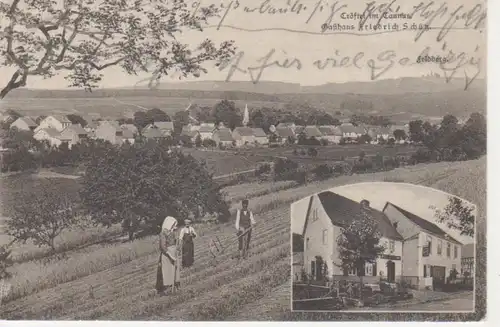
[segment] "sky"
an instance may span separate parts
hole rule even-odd
[[[465,244],[473,242],[472,238],[462,236],[455,230],[450,229],[445,225],[436,223],[434,219],[434,211],[428,207],[433,206],[439,209],[443,209],[446,205],[450,194],[431,188],[410,184],[382,182],[372,182],[370,183],[361,183],[346,185],[330,189],[328,190],[358,202],[364,199],[370,201],[370,206],[378,210],[382,211],[387,201],[436,224],[453,237]],[[305,216],[307,211],[309,196],[292,204],[292,232],[301,234],[305,220]]]
[[[407,30],[386,33],[389,24],[399,24],[401,30],[404,24],[425,23],[426,19],[419,14],[428,16],[432,10],[436,11],[442,3],[438,1],[430,6],[426,11],[421,11],[411,19],[384,19],[381,23],[387,29],[375,31],[368,26],[368,30],[343,30],[349,34],[333,34],[336,23],[346,27],[350,25],[359,26],[359,20],[347,19],[346,15],[353,13],[363,13],[367,7],[366,1],[300,0],[296,3],[303,5],[302,10],[283,14],[269,14],[270,6],[286,8],[287,0],[240,0],[238,8],[233,8],[226,12],[227,8],[222,8],[221,17],[210,21],[209,26],[202,32],[185,32],[178,38],[188,44],[196,44],[206,37],[220,43],[224,40],[234,40],[239,51],[245,52],[238,67],[244,68],[259,66],[259,59],[267,55],[273,48],[275,52],[268,62],[278,61],[281,65],[286,58],[291,62],[296,58],[301,64],[298,70],[295,65],[287,69],[274,66],[264,69],[260,80],[292,82],[307,85],[354,81],[370,81],[372,77],[369,60],[373,59],[375,65],[381,67],[375,73],[380,73],[390,65],[390,59],[383,55],[384,51],[392,51],[394,64],[376,78],[383,79],[410,76],[416,77],[432,72],[443,74],[436,63],[419,64],[415,63],[417,57],[428,46],[430,55],[446,55],[450,50],[457,54],[463,53],[464,65],[457,69],[454,77],[464,77],[465,71],[469,77],[479,72],[478,77],[484,77],[486,45],[484,32],[471,29],[472,24],[465,30],[466,20],[460,19],[453,23],[453,27],[442,40],[437,40],[437,36],[451,16],[451,12],[457,9],[457,16],[467,13],[478,3],[485,5],[485,1],[452,0],[447,2],[447,10],[428,25],[433,28],[425,33],[415,42],[416,32]],[[130,76],[115,67],[106,70],[100,87],[128,87],[149,76]],[[47,80],[34,77],[29,79],[26,87],[54,89],[65,88],[67,84],[62,74]],[[360,53],[364,53],[357,66],[343,67],[327,67],[321,70],[313,64],[318,59],[323,63],[329,58],[335,58],[339,64],[343,57],[355,58]],[[210,71],[196,80],[226,80],[229,71],[220,71],[211,64],[205,67]],[[396,1],[390,8],[400,7],[399,13],[410,13],[420,0]],[[0,67],[0,83],[5,84],[14,70]],[[236,72],[231,80],[250,81],[251,77],[247,74]],[[332,13],[332,8],[335,10],[327,29],[322,33],[322,27]],[[399,59],[408,57],[411,65],[398,63]],[[213,3],[229,5],[229,0],[218,1],[212,0]],[[370,23],[374,24],[377,20],[368,20],[365,25]],[[450,63],[448,68],[457,66],[457,63]],[[174,79],[165,79],[165,82],[178,81]],[[202,4],[210,3],[210,0],[202,0]],[[189,4],[194,5],[196,1],[188,0]],[[476,60],[485,57],[478,65]],[[248,9],[256,9],[253,13]],[[287,1],[292,4],[296,1]]]

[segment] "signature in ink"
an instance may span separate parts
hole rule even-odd
[[[230,60],[223,63],[218,67],[220,71],[224,70],[228,67],[228,74],[226,78],[226,82],[230,81],[235,73],[238,72],[249,75],[251,80],[254,84],[259,82],[261,79],[265,70],[269,68],[276,67],[284,69],[292,69],[301,70],[303,65],[300,59],[292,57],[280,60],[272,58],[276,52],[276,48],[272,48],[267,54],[257,59],[257,64],[253,66],[249,66],[245,68],[241,68],[241,62],[245,55],[244,50],[238,53]],[[286,57],[286,52],[284,52],[284,53]]]

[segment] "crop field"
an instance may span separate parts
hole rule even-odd
[[[125,243],[119,241],[103,245],[94,245],[66,253],[65,258],[52,260],[48,262],[36,260],[17,264],[14,268],[13,284],[14,288],[9,301],[0,306],[0,316],[6,319],[123,320],[310,320],[314,314],[290,313],[290,243],[289,207],[292,202],[327,188],[359,182],[380,181],[416,183],[448,191],[475,203],[479,206],[478,229],[478,243],[484,245],[485,215],[485,173],[486,157],[476,161],[419,165],[381,173],[346,176],[289,189],[283,189],[267,194],[258,195],[255,187],[249,207],[254,211],[257,222],[253,236],[250,259],[239,263],[234,257],[237,248],[234,244],[214,261],[209,253],[209,241],[216,235],[228,242],[235,240],[233,223],[198,226],[199,236],[195,244],[195,265],[181,272],[181,289],[175,293],[164,296],[157,296],[154,289],[158,258],[157,237],[149,237]],[[236,187],[228,189],[236,198],[240,191]],[[323,319],[331,319],[335,314],[317,314]],[[336,314],[336,319],[349,317]],[[480,272],[485,267],[479,265]]]
[[[31,99],[7,98],[2,100],[2,107],[6,109],[12,109],[24,114],[33,116],[53,114],[79,114],[85,116],[90,115],[98,117],[120,118],[121,117],[133,117],[134,112],[157,108],[162,110],[169,114],[173,114],[178,111],[186,109],[190,103],[200,106],[207,106],[212,107],[221,100],[219,99],[212,99],[198,98],[194,99],[169,97],[146,97],[142,96],[122,97],[106,97],[98,98],[94,97],[84,98],[37,98],[35,102]],[[250,108],[257,107],[281,107],[280,103],[260,101],[243,101],[235,100],[236,106],[243,109],[246,103]]]
[[[216,150],[183,149],[183,153],[188,153],[198,160],[205,161],[209,170],[216,176],[223,176],[229,174],[250,170],[256,168],[258,164],[269,160],[270,159],[258,156],[249,156],[234,154],[234,153]]]

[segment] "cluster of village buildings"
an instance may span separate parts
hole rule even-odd
[[[212,123],[187,124],[182,129],[181,135],[190,139],[193,144],[198,139],[202,141],[207,139],[212,140],[218,145],[240,147],[248,145],[269,145],[270,142],[279,143],[295,142],[299,139],[299,135],[303,135],[308,139],[326,140],[330,143],[338,144],[343,140],[350,142],[354,142],[363,135],[369,135],[373,143],[377,143],[380,139],[387,140],[394,137],[394,131],[398,129],[403,130],[408,135],[409,129],[408,124],[399,126],[384,127],[370,126],[355,126],[349,123],[344,123],[339,126],[328,125],[322,126],[298,126],[293,123],[281,123],[276,126],[272,126],[268,134],[262,128],[242,127],[237,127],[233,130],[225,127],[221,124],[217,126]],[[50,115],[38,123],[31,117],[21,117],[11,123],[10,127],[20,130],[29,130],[33,131],[35,139],[40,141],[45,140],[52,146],[58,146],[66,142],[70,147],[84,139],[100,139],[108,141],[114,144],[121,144],[125,142],[133,143],[139,134],[146,139],[158,139],[171,137],[174,131],[174,122],[155,122],[147,125],[140,132],[134,124],[121,124],[117,121],[109,120],[92,121],[83,127],[78,124],[73,124],[65,115]]]
[[[464,245],[441,229],[436,224],[388,201],[383,210],[379,211],[371,207],[368,201],[357,202],[330,191],[325,191],[310,197],[302,234],[304,244],[302,253],[294,253],[293,270],[295,281],[303,280],[303,272],[313,280],[324,280],[347,279],[357,280],[361,274],[368,285],[383,280],[391,282],[399,282],[403,281],[420,289],[431,289],[437,284],[445,283],[454,270],[463,276],[466,272],[472,277],[474,272],[474,244]],[[373,263],[366,263],[360,273],[355,268],[345,272],[339,265],[339,253],[336,241],[341,233],[341,228],[361,215],[362,210],[367,210],[376,221],[385,250]],[[295,217],[300,221],[300,217]]]

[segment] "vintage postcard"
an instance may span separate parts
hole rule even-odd
[[[311,321],[389,321],[393,320],[478,321],[486,316],[486,1],[362,0],[0,0],[0,320]]]

